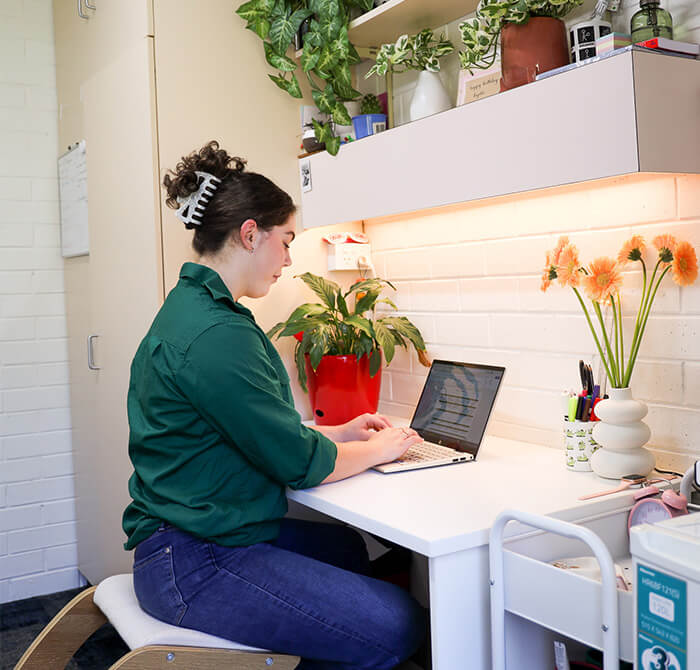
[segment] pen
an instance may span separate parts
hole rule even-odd
[[[582,413],[582,420],[587,422],[589,420],[589,416],[591,407],[592,395],[587,395],[585,399],[584,407]]]
[[[585,401],[585,397],[581,395],[577,396],[577,401],[576,414],[575,416],[576,420],[581,420],[584,405]]]
[[[578,400],[578,396],[573,396],[569,398],[568,405],[568,419],[573,422],[576,418],[577,404]]]

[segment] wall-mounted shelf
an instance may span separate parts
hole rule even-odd
[[[342,146],[336,158],[324,151],[309,158],[313,189],[302,194],[302,213],[305,228],[398,214],[520,192],[640,172],[700,173],[700,61],[637,51],[630,51]]]
[[[427,27],[434,28],[448,23],[475,11],[479,0],[444,0],[427,2],[423,0],[389,0],[389,1],[362,15],[349,24],[349,39],[353,44],[361,46],[375,46],[394,41],[402,34],[413,33]]]

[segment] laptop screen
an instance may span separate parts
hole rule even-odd
[[[450,447],[476,456],[505,370],[503,367],[435,360],[432,364],[410,426],[426,441]]]

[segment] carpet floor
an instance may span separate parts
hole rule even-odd
[[[0,605],[0,670],[12,670],[24,652],[49,621],[76,595],[82,590],[81,588],[12,602]],[[105,624],[92,635],[83,645],[66,668],[70,670],[98,670],[107,669],[130,650],[110,624]]]

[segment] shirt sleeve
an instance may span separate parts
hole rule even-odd
[[[257,468],[279,483],[295,489],[309,488],[317,485],[333,471],[337,452],[335,444],[320,433],[303,425],[299,414],[284,397],[282,386],[262,340],[264,335],[251,324],[241,323],[212,325],[189,346],[182,368],[177,376],[179,385],[203,418],[228,442],[234,446]]]

